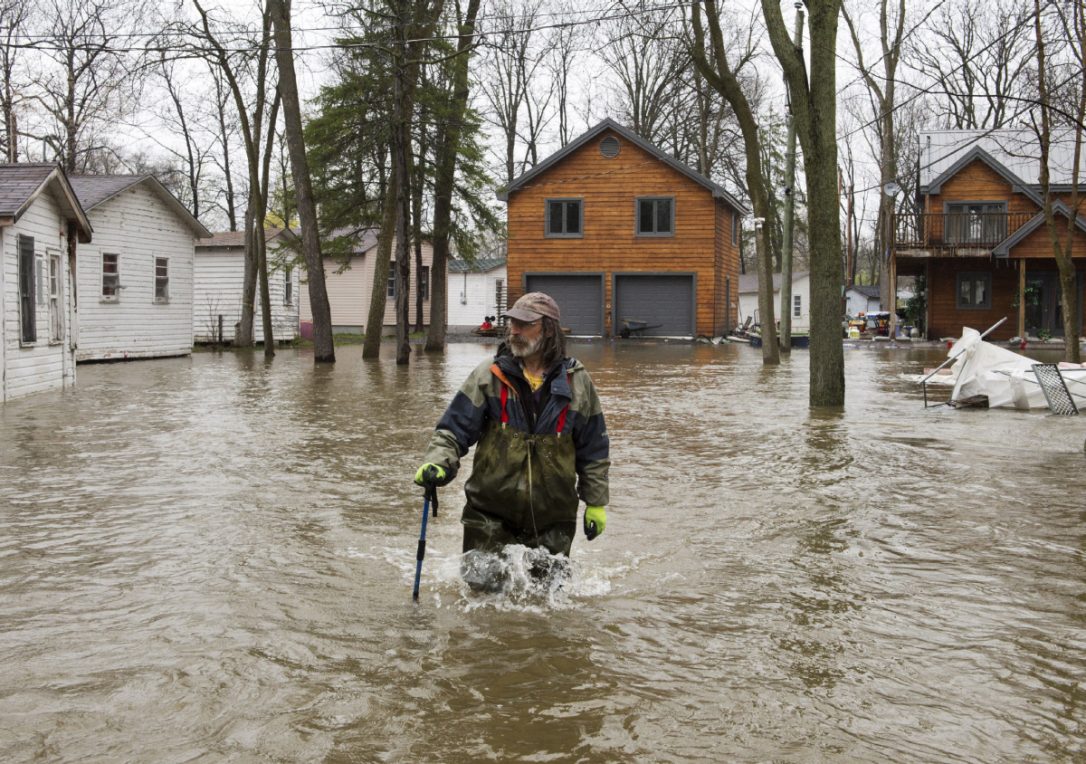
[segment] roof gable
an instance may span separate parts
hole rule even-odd
[[[1011,250],[1023,241],[1039,228],[1045,224],[1044,212],[1040,212],[993,249],[993,255],[1000,257],[1009,257]],[[1053,206],[1053,212],[1065,219],[1071,218],[1071,209],[1062,202],[1056,202]],[[1075,216],[1076,227],[1086,233],[1086,219],[1081,215]]]
[[[989,167],[1007,182],[1011,187],[1012,193],[1022,193],[1039,205],[1043,204],[1041,196],[1017,175],[996,159],[986,150],[979,145],[971,148],[947,168],[926,187],[921,186],[920,193],[941,194],[942,186],[969,165],[976,161],[982,162]]]
[[[105,204],[126,190],[145,183],[151,191],[190,229],[196,238],[209,238],[213,236],[172,193],[153,175],[76,175],[71,177],[71,184],[84,208],[89,212]]]
[[[607,117],[573,141],[509,183],[507,187],[497,193],[497,198],[502,201],[508,201],[510,194],[518,190],[535,178],[559,164],[569,156],[605,133],[611,131],[711,192],[713,197],[721,199],[744,214],[748,214],[750,210],[725,189],[678,160],[670,156],[632,131]]]
[[[63,213],[77,225],[79,241],[90,242],[93,230],[67,176],[58,164],[15,164],[0,164],[0,225],[11,225],[19,220],[41,193],[51,189]]]

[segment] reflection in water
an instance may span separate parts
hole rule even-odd
[[[573,345],[601,390],[613,446],[612,504],[607,533],[596,541],[575,540],[568,583],[535,589],[524,558],[507,560],[508,591],[474,594],[460,578],[462,479],[442,490],[442,513],[430,526],[420,604],[410,604],[422,493],[410,480],[432,427],[461,381],[494,347],[454,344],[446,355],[416,354],[408,367],[360,361],[360,348],[341,348],[337,364],[316,366],[306,351],[283,351],[269,364],[258,354],[200,354],[188,359],[81,367],[78,389],[5,404],[0,412],[0,759],[7,761],[147,760],[426,761],[1070,760],[1082,755],[1086,518],[1066,476],[1082,472],[1082,429],[1077,420],[1026,413],[923,409],[921,392],[898,377],[938,363],[941,349],[847,351],[848,406],[843,412],[808,409],[806,353],[768,369],[750,347],[621,342]]]

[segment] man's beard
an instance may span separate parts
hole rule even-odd
[[[540,348],[544,336],[541,334],[533,340],[528,340],[518,336],[510,336],[508,342],[510,350],[515,357],[520,358],[528,357],[536,353]]]

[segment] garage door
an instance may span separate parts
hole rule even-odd
[[[694,277],[690,275],[655,275],[616,275],[615,280],[615,332],[619,334],[628,320],[631,326],[642,325],[649,327],[634,336],[694,336]]]
[[[542,291],[553,297],[559,305],[563,326],[569,328],[571,335],[590,336],[600,336],[603,332],[603,281],[601,275],[571,275],[527,274],[526,279],[526,291]]]

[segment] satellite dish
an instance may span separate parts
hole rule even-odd
[[[901,190],[900,186],[895,181],[890,181],[883,186],[883,193],[888,196],[892,197],[896,197]]]

